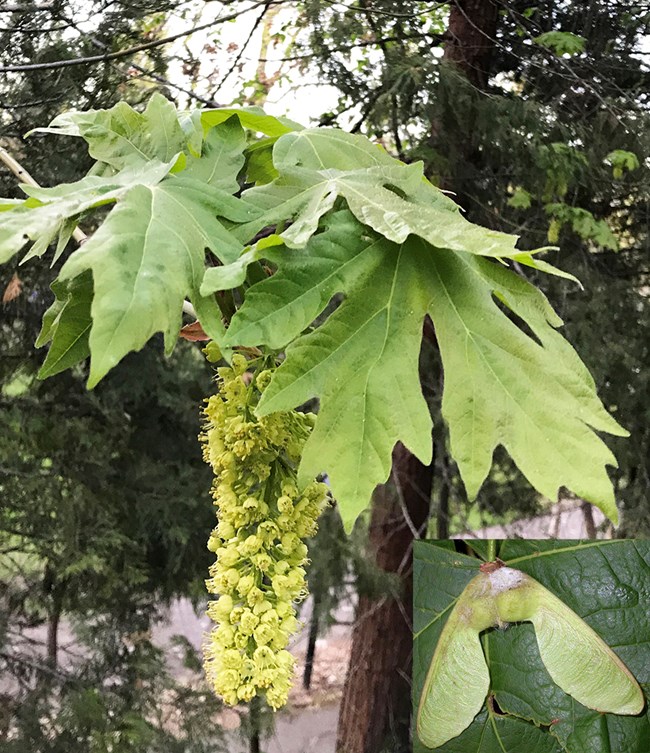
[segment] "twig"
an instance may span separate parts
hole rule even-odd
[[[417,34],[397,36],[382,37],[381,39],[363,40],[350,45],[345,45],[337,47],[327,48],[327,55],[337,52],[350,52],[358,48],[373,46],[381,46],[382,43],[393,42],[400,42],[405,40],[426,39],[430,39],[434,42],[438,42],[442,41],[442,35],[428,32],[417,33]],[[318,56],[314,52],[310,53],[280,58],[260,58],[260,62],[270,62],[274,63],[283,62],[288,62],[314,58]]]
[[[36,70],[49,70],[73,66],[104,62],[122,58],[140,52],[156,48],[214,26],[236,18],[258,7],[275,5],[285,0],[275,0],[271,2],[267,0],[260,0],[247,8],[204,24],[183,31],[165,38],[142,44],[112,53],[41,63],[26,64],[0,67],[0,73],[17,72]]]
[[[393,467],[392,474],[393,482],[403,516],[406,523],[412,534],[414,539],[419,540],[421,537],[421,532],[416,527],[408,511],[405,501],[403,491],[399,477],[394,468]]]
[[[50,10],[54,8],[53,4],[49,5],[43,5],[39,6],[33,5],[7,5],[1,8],[0,9],[0,13],[27,12],[36,12]]]
[[[221,106],[212,99],[208,99],[185,88],[152,71],[147,69],[132,61],[127,64],[129,68],[133,68],[148,78],[163,85],[171,87],[187,95],[196,101],[206,105],[211,108],[217,108]],[[57,13],[58,18],[66,22],[65,28],[73,27],[83,37],[87,37],[95,47],[101,50],[108,50],[108,46],[92,34],[87,34],[81,30],[73,20],[68,18],[62,13]],[[129,70],[114,64],[113,68],[126,77],[129,78]]]
[[[263,20],[269,9],[269,5],[266,5],[255,21],[246,39],[241,46],[229,69],[213,89],[218,92],[221,87],[234,71],[241,60],[255,32]]]
[[[184,302],[183,300],[183,312],[195,318],[198,318],[196,314],[196,312],[193,306],[189,301],[185,300]]]
[[[39,185],[36,181],[20,163],[1,146],[0,147],[0,159],[22,183],[37,187]]]
[[[2,147],[0,145],[0,159],[18,178],[21,182],[34,187],[40,187],[40,185],[19,162]],[[85,242],[87,236],[81,228],[76,227],[72,234],[75,240],[79,243]]]

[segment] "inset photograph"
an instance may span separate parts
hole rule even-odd
[[[647,706],[650,687],[650,541],[620,540],[601,541],[585,540],[417,541],[414,553],[414,658],[413,662],[414,752],[421,753],[431,750],[460,753],[644,753],[650,750],[650,713]]]

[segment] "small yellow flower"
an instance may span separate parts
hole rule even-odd
[[[297,484],[296,465],[315,418],[294,412],[273,413],[258,420],[253,416],[262,391],[272,380],[272,370],[263,371],[251,380],[245,374],[252,365],[242,354],[234,354],[231,367],[219,367],[219,393],[206,400],[203,456],[216,473],[212,493],[219,523],[210,536],[209,549],[216,553],[216,562],[211,565],[207,589],[221,596],[208,604],[208,614],[217,624],[204,651],[206,672],[216,692],[229,704],[249,701],[259,692],[263,693],[271,707],[278,708],[285,703],[292,682],[294,659],[285,649],[291,636],[298,629],[294,601],[306,595],[305,571],[302,566],[306,562],[307,548],[302,539],[315,533],[317,518],[327,498],[326,486],[314,482],[300,492]]]

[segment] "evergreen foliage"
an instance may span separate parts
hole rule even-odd
[[[0,688],[0,751],[12,753],[35,750],[51,753],[110,750],[122,753],[206,753],[226,748],[215,717],[221,706],[203,684],[187,685],[170,672],[167,658],[152,644],[150,630],[173,598],[186,597],[199,604],[204,598],[204,578],[211,559],[204,540],[213,520],[207,500],[211,475],[203,463],[196,439],[201,427],[197,405],[209,389],[211,374],[197,348],[183,342],[168,361],[155,345],[129,357],[93,394],[85,390],[86,369],[64,370],[79,358],[81,340],[66,343],[47,360],[42,376],[61,373],[42,383],[36,379],[44,354],[32,348],[52,299],[50,268],[12,265],[1,268],[0,293],[13,291],[0,306]],[[47,121],[70,107],[108,107],[124,96],[137,103],[152,90],[127,81],[126,69],[105,65],[93,69],[71,68],[0,75],[0,146],[19,159],[44,186],[76,178],[90,167],[92,160],[70,140],[53,151],[43,138],[22,138],[44,114]],[[97,52],[96,42],[112,47],[142,39],[142,6],[98,7],[94,35],[69,33],[84,16],[69,3],[53,3],[50,10],[1,13],[0,64],[38,63]],[[16,176],[0,168],[0,194],[21,195]],[[80,306],[68,306],[58,321],[80,321],[85,315],[82,295]],[[69,291],[57,288],[63,304]],[[186,645],[188,662],[195,649]]]

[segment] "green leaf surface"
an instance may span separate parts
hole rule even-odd
[[[55,120],[46,131],[81,136],[88,141],[91,152],[99,162],[82,180],[50,188],[23,186],[29,197],[25,202],[4,202],[0,227],[0,262],[8,259],[30,240],[34,241],[25,258],[42,255],[58,238],[55,260],[63,253],[80,216],[117,201],[97,231],[78,249],[72,251],[60,274],[60,297],[45,318],[41,339],[58,332],[41,375],[47,376],[61,365],[83,357],[81,344],[88,340],[87,333],[75,340],[82,303],[68,299],[76,277],[91,269],[93,281],[84,302],[92,295],[92,326],[88,344],[92,355],[89,387],[93,385],[129,351],[139,349],[155,332],[164,331],[167,352],[173,347],[181,324],[183,300],[190,297],[206,333],[221,343],[225,332],[217,302],[211,294],[199,292],[205,270],[205,249],[212,251],[220,263],[227,265],[239,259],[243,246],[228,228],[251,222],[261,211],[231,195],[240,190],[237,178],[244,165],[247,140],[239,118],[222,113],[205,137],[200,115],[178,114],[164,97],[153,96],[143,114],[122,103],[109,110],[67,114]],[[244,121],[263,117],[256,111],[244,114]]]
[[[152,186],[158,184],[171,170],[174,161],[163,163],[153,160],[145,165],[131,166],[117,173],[104,176],[88,175],[78,181],[50,188],[22,185],[23,190],[31,197],[4,214],[0,223],[0,263],[8,260],[22,249],[30,240],[34,241],[23,260],[43,255],[58,235],[62,234],[62,242],[68,240],[76,223],[77,216],[81,213],[116,201],[135,186],[142,185]],[[55,258],[63,251],[60,243]]]
[[[424,178],[422,163],[407,165],[389,156],[384,149],[364,138],[333,129],[321,128],[286,134],[279,139],[274,148],[273,159],[280,176],[272,183],[250,189],[244,195],[244,199],[266,209],[259,223],[272,224],[292,217],[292,225],[281,234],[288,247],[301,248],[317,230],[320,218],[332,209],[338,196],[342,196],[357,219],[396,243],[403,243],[409,235],[417,235],[435,246],[488,256],[509,257],[525,253],[515,248],[517,237],[475,225],[464,219],[457,204]],[[256,224],[241,229],[242,239],[253,236],[260,226]]]
[[[320,398],[319,420],[305,448],[301,468],[302,479],[327,471],[347,527],[367,505],[374,486],[388,478],[393,445],[400,440],[426,463],[431,454],[431,423],[418,382],[418,361],[424,315],[431,314],[441,351],[445,376],[443,414],[450,426],[452,450],[470,495],[475,496],[487,475],[495,447],[503,445],[535,488],[553,498],[561,485],[569,487],[616,519],[616,509],[605,465],[616,461],[592,428],[624,434],[602,406],[584,364],[555,328],[561,323],[542,293],[507,268],[473,255],[437,249],[412,236],[403,245],[393,244],[358,224],[348,211],[332,215],[325,231],[315,236],[303,251],[274,246],[264,254],[279,269],[276,274],[249,289],[244,304],[233,319],[227,341],[229,345],[268,345],[279,349],[288,343],[287,356],[265,393],[259,407],[261,414],[292,408],[316,396]],[[326,307],[336,293],[346,293],[345,301],[316,331],[300,336]],[[513,313],[528,331],[512,320]]]
[[[299,334],[322,310],[335,292],[361,285],[362,295],[352,295],[324,326],[289,347],[285,364],[278,370],[260,405],[260,412],[268,413],[301,403],[318,394],[322,399],[317,426],[306,446],[301,463],[302,477],[312,477],[326,469],[347,528],[365,507],[375,485],[387,479],[393,445],[400,439],[426,463],[431,454],[431,419],[420,388],[417,368],[423,315],[429,296],[416,264],[409,262],[409,251],[376,236],[364,238],[365,230],[346,212],[332,219],[332,227],[303,252],[279,251],[270,258],[287,267],[286,274],[280,274],[252,288],[246,302],[233,321],[228,344],[273,341],[275,347]],[[275,310],[279,285],[285,305]],[[296,292],[286,300],[285,290]]]
[[[525,572],[540,582],[586,621],[627,665],[647,693],[650,688],[650,542],[618,541],[505,541],[498,555],[509,565]],[[524,623],[509,626],[506,630],[491,630],[484,633],[484,650],[491,677],[491,690],[505,718],[485,708],[464,733],[437,750],[456,753],[478,750],[489,753],[491,747],[475,747],[478,740],[490,735],[489,728],[507,721],[516,721],[522,729],[535,729],[546,740],[550,750],[561,750],[570,753],[644,753],[650,749],[650,720],[647,707],[641,715],[633,717],[599,713],[583,707],[554,684],[541,660],[532,625]],[[430,542],[417,542],[415,550],[414,581],[414,699],[417,704],[428,666],[444,623],[462,590],[475,574],[479,561],[441,549]],[[419,753],[428,750],[419,744],[414,749]]]
[[[40,212],[31,207],[28,200],[15,205],[3,212],[0,221],[0,263],[4,263],[10,259],[24,247],[29,241],[33,242],[31,249],[38,255],[44,252],[56,236],[61,226],[62,218],[48,209]]]
[[[296,122],[284,117],[277,117],[266,114],[262,108],[255,106],[248,107],[208,109],[202,111],[201,119],[205,130],[222,123],[233,116],[238,118],[242,126],[253,131],[260,132],[271,137],[276,137],[292,131],[300,130],[304,127]]]
[[[553,500],[562,485],[599,506],[612,520],[618,520],[613,491],[605,466],[617,464],[614,457],[592,428],[620,435],[626,434],[603,408],[590,375],[568,342],[554,329],[562,323],[539,290],[504,267],[470,255],[436,253],[431,255],[432,286],[440,293],[431,298],[430,309],[443,361],[445,380],[442,410],[450,429],[451,449],[471,498],[476,495],[490,469],[494,449],[502,444],[534,487]],[[522,330],[497,305],[496,300],[526,323],[535,339]]]
[[[273,162],[273,149],[278,137],[269,137],[250,143],[246,150],[246,156],[247,162],[246,173],[248,182],[258,185],[266,184],[271,182],[277,178],[279,174]]]
[[[534,38],[534,41],[539,45],[551,50],[558,56],[578,54],[585,50],[586,38],[571,32],[559,31],[548,31]]]
[[[193,178],[232,194],[236,193],[240,189],[236,178],[245,163],[244,151],[246,147],[245,133],[236,117],[232,117],[209,131],[204,142],[201,157],[189,157],[183,176]]]
[[[92,275],[85,272],[66,284],[62,282],[54,283],[52,287],[56,296],[55,300],[44,316],[42,329],[36,344],[39,347],[51,341],[47,356],[38,374],[38,379],[44,379],[59,373],[85,359],[90,354],[89,345],[89,336],[92,323],[91,314],[91,305],[93,297]]]
[[[182,111],[178,112],[178,122],[185,135],[188,151],[190,155],[196,157],[200,156],[202,148],[204,135],[203,125],[201,121],[201,110],[192,110],[188,111]]]
[[[508,200],[508,205],[514,208],[525,209],[529,209],[532,202],[532,194],[520,186],[516,186],[512,195]]]
[[[251,216],[249,208],[228,194],[198,181],[180,177],[169,179],[155,187],[137,186],[127,193],[97,231],[64,265],[60,276],[62,280],[71,279],[87,269],[92,270],[94,279],[93,324],[90,336],[91,364],[89,387],[94,386],[127,352],[140,349],[153,334],[160,331],[164,332],[166,351],[171,352],[181,325],[183,299],[196,297],[204,272],[205,249],[210,248],[221,261],[232,261],[240,255],[241,247],[219,220],[217,214],[236,222]],[[212,301],[213,321],[217,321],[216,302]],[[210,301],[202,301],[200,305],[204,308]]]
[[[505,718],[483,710],[476,718],[475,722],[467,732],[443,746],[435,749],[449,753],[562,753],[562,748],[559,743],[534,725],[516,718]],[[431,749],[423,747],[421,743],[416,743],[415,753],[423,753]]]
[[[178,115],[173,104],[160,94],[156,93],[150,99],[144,112],[140,113],[124,102],[120,102],[112,108],[105,110],[72,111],[64,113],[53,120],[48,127],[34,129],[31,133],[39,132],[81,137],[88,143],[90,156],[119,170],[130,164],[142,164],[152,160],[167,162],[186,149],[188,138],[179,124]]]
[[[8,211],[15,208],[24,202],[20,199],[16,199],[0,198],[0,212]]]

